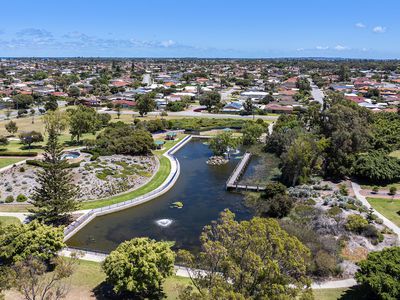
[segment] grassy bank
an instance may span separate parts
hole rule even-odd
[[[26,158],[0,158],[0,168],[6,167],[7,166],[12,165],[25,159]]]
[[[15,217],[7,216],[0,216],[0,224],[5,226],[13,224],[17,224],[21,223],[19,219]]]
[[[396,200],[379,198],[367,198],[368,201],[373,207],[375,209],[394,223],[398,226],[400,226],[400,200]]]

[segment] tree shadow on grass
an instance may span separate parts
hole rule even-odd
[[[123,294],[118,294],[118,295],[113,291],[112,286],[104,281],[94,288],[92,291],[96,299],[101,300],[118,300],[122,299],[131,300],[152,299],[156,300],[161,299],[159,300],[164,299],[166,295],[163,292],[157,293],[149,297],[131,296],[133,295]]]
[[[371,290],[364,286],[355,286],[348,289],[340,296],[339,300],[377,300],[380,299],[376,297],[376,296]]]

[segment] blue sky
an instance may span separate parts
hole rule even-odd
[[[0,33],[0,56],[57,56],[172,57],[243,57],[247,58],[270,57],[310,57],[400,58],[400,0],[382,0],[378,1],[362,0],[318,0],[288,0],[284,1],[250,0],[204,0],[200,1],[188,0],[79,0],[3,0],[1,4]]]

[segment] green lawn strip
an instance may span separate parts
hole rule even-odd
[[[400,182],[398,183],[385,184],[381,185],[377,184],[376,186],[377,186],[382,190],[389,190],[392,186],[397,188],[397,190],[400,190]],[[362,184],[361,187],[362,189],[371,190],[372,190],[375,185]]]
[[[0,204],[0,211],[3,212],[27,212],[28,210],[28,208],[33,208],[33,206],[29,204]]]
[[[14,224],[19,224],[21,223],[19,219],[15,217],[7,216],[0,216],[0,224],[4,226]]]
[[[25,159],[26,158],[0,158],[0,168],[2,168],[16,163],[21,161]]]
[[[336,288],[338,289],[333,288],[331,289],[317,289],[313,290],[314,298],[314,299],[323,300],[335,300],[340,299],[342,294],[348,289],[346,288]]]
[[[386,217],[398,226],[400,226],[400,200],[393,199],[373,198],[367,198],[368,201],[373,207],[375,209],[380,213]]]
[[[191,284],[191,282],[190,278],[181,277],[177,276],[172,276],[168,278],[167,278],[164,283],[164,291],[166,295],[166,299],[170,300],[174,300],[178,299],[178,296],[180,288]]]
[[[132,199],[150,192],[160,186],[165,180],[168,176],[170,172],[171,167],[170,162],[168,158],[164,156],[159,156],[160,164],[159,169],[150,182],[139,188],[133,191],[113,197],[108,198],[100,200],[88,202],[82,204],[81,209],[92,209],[110,205],[126,201]]]

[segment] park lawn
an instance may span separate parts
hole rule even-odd
[[[378,185],[380,184],[375,184],[380,188],[380,190],[389,190],[392,186],[397,188],[397,190],[400,190],[400,182],[396,183],[386,184]],[[371,190],[372,190],[375,185],[364,184],[361,184],[362,189]]]
[[[372,206],[375,209],[380,213],[386,217],[398,226],[400,226],[400,200],[393,199],[373,198],[367,198],[368,201]]]
[[[343,294],[347,289],[347,288],[334,288],[330,289],[317,289],[313,290],[314,299],[323,300],[336,300],[340,299]]]
[[[4,226],[16,224],[20,224],[21,223],[19,219],[15,217],[9,216],[0,216],[0,224]]]
[[[12,165],[25,159],[26,158],[10,158],[6,157],[4,158],[0,158],[0,168],[6,167],[7,166]]]
[[[169,159],[167,157],[160,155],[159,158],[160,164],[159,169],[157,172],[149,182],[143,186],[131,192],[126,193],[112,197],[100,200],[87,202],[82,204],[81,209],[92,209],[106,206],[126,201],[143,195],[152,191],[161,185],[169,175],[171,167]]]
[[[88,295],[95,288],[105,281],[106,276],[101,267],[101,263],[88,261],[84,260],[79,260],[79,264],[78,264],[74,273],[71,277],[71,282],[72,294],[74,294],[74,290],[86,290]],[[186,285],[190,284],[190,279],[176,276],[172,276],[167,278],[164,284],[164,290],[167,296],[166,299],[173,300],[177,299],[178,293],[177,287],[181,285]],[[67,297],[68,300],[68,294]]]
[[[33,205],[29,204],[0,204],[0,211],[3,212],[27,212],[29,208],[33,208]]]

